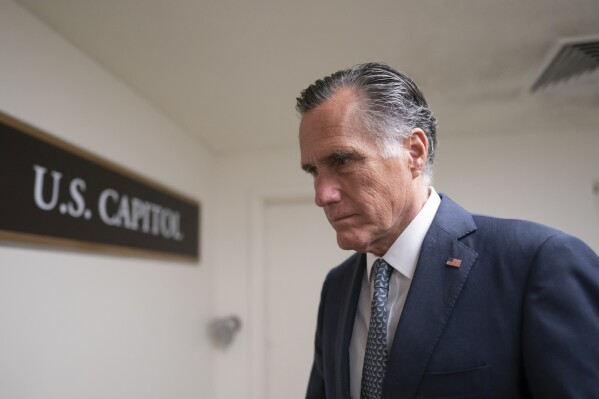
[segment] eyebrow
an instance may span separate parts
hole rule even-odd
[[[363,157],[359,152],[352,149],[353,150],[339,150],[335,151],[324,158],[325,161],[330,163],[336,161],[340,159],[352,159],[350,160],[362,159]]]
[[[342,160],[345,161],[360,161],[365,159],[367,157],[359,151],[359,149],[352,148],[345,150],[339,150],[335,151],[322,159],[322,161],[331,166],[336,165],[337,162]]]
[[[364,156],[357,151],[353,150],[336,150],[330,154],[321,158],[321,162],[325,163],[330,165],[337,161],[341,159],[357,160],[364,159]],[[317,171],[317,167],[314,164],[306,163],[301,165],[302,170],[308,173],[312,174]]]
[[[306,172],[311,174],[315,172],[316,171],[316,167],[314,165],[305,163],[301,165],[302,170]]]

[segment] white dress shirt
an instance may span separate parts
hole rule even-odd
[[[387,336],[388,340],[388,352],[391,347],[395,333],[406,299],[417,264],[423,241],[441,202],[440,198],[433,187],[429,187],[429,197],[425,205],[382,257],[394,269],[390,278],[387,308],[388,314]],[[360,395],[362,374],[370,316],[370,311],[373,292],[371,277],[372,266],[378,257],[370,253],[366,253],[367,268],[363,278],[349,350],[350,370],[350,394],[352,399],[359,399]]]

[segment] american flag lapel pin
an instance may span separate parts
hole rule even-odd
[[[461,265],[462,260],[461,259],[453,258],[448,258],[445,264],[447,266],[453,267],[455,268],[459,268]]]

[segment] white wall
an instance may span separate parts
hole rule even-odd
[[[0,0],[0,110],[56,136],[202,202],[201,261],[195,264],[57,250],[0,242],[0,397],[29,399],[132,398],[213,398],[213,351],[206,335],[206,325],[213,313],[212,235],[208,233],[213,225],[213,159],[198,142],[84,55],[10,0]]]
[[[255,255],[263,252],[261,248],[252,248],[252,244],[260,246],[261,242],[256,226],[251,224],[256,213],[255,209],[261,200],[277,194],[297,193],[311,195],[312,181],[300,168],[299,154],[296,150],[275,152],[229,156],[221,158],[216,162],[219,173],[219,183],[217,187],[218,204],[217,212],[219,223],[216,229],[216,252],[220,255],[215,259],[216,289],[215,303],[218,313],[239,315],[244,325],[238,338],[230,348],[218,354],[216,365],[216,399],[233,399],[262,398],[255,393],[262,391],[257,386],[261,383],[264,353],[254,353],[256,341],[264,340],[262,336],[252,336],[252,333],[264,333],[264,325],[255,325],[263,322],[264,303],[260,303],[264,292],[252,292],[251,287],[264,283],[254,279],[264,277],[261,273],[257,276],[253,269],[261,266]],[[309,322],[314,323],[316,315]],[[297,134],[294,132],[287,132],[284,134]]]
[[[435,185],[438,190],[446,193],[470,211],[503,217],[528,219],[557,228],[581,238],[599,254],[599,196],[593,192],[593,184],[599,181],[599,135],[595,132],[576,131],[575,122],[570,132],[557,131],[527,132],[517,135],[508,135],[501,137],[440,138],[435,169]]]

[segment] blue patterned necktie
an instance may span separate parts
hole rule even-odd
[[[373,264],[374,278],[374,290],[371,308],[371,313],[363,368],[361,390],[361,399],[380,399],[382,395],[382,388],[387,366],[387,302],[390,276],[393,270],[383,259],[379,259]]]

